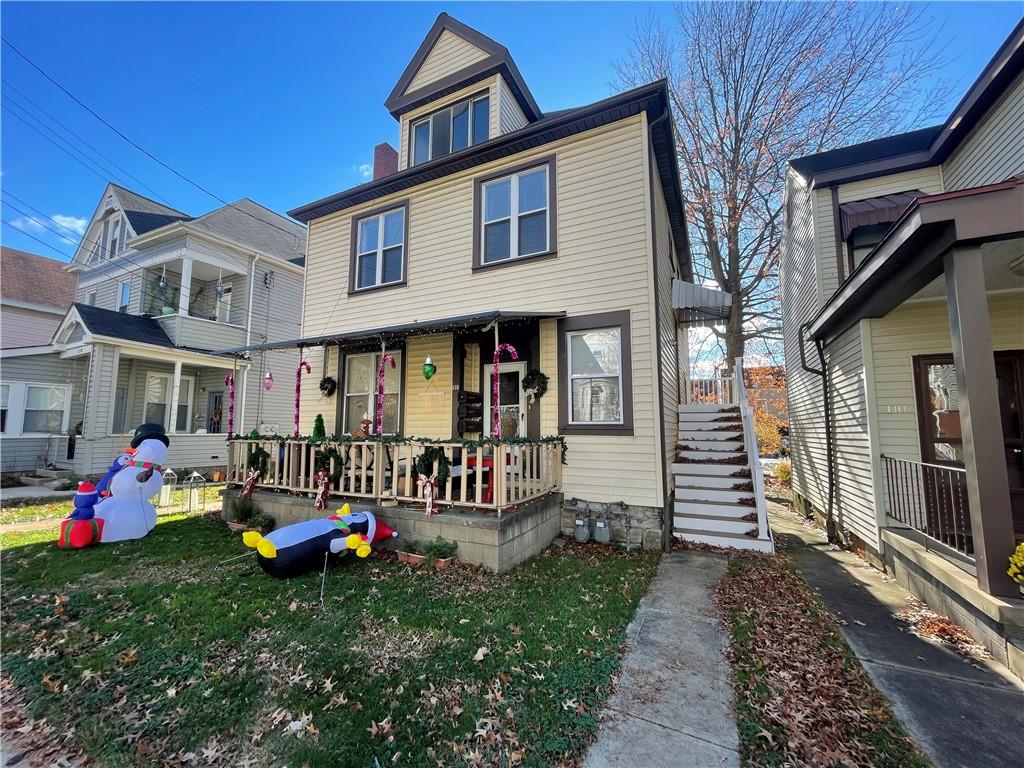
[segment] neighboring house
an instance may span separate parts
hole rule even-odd
[[[799,505],[828,519],[835,532],[872,557],[884,559],[911,588],[949,615],[963,619],[1004,661],[1008,650],[996,635],[1024,636],[1024,602],[1006,572],[1015,541],[1024,537],[1024,76],[1024,21],[1018,25],[944,124],[790,161],[788,174],[781,284],[792,440],[793,482]]]
[[[337,378],[338,392],[326,399],[317,390],[318,375],[302,379],[301,429],[309,435],[316,414],[323,414],[327,433],[359,434],[366,423],[372,432],[381,353],[392,354],[398,367],[385,369],[383,431],[389,435],[459,441],[491,436],[492,361],[497,344],[511,343],[519,360],[502,355],[499,394],[502,437],[528,441],[561,434],[568,446],[565,466],[552,468],[528,448],[513,447],[503,460],[465,454],[456,442],[446,449],[463,476],[473,469],[484,494],[468,500],[466,486],[438,490],[447,503],[487,505],[495,492],[506,501],[530,498],[559,484],[566,498],[610,505],[619,539],[629,530],[634,543],[660,547],[671,527],[679,405],[686,377],[687,341],[677,315],[672,288],[693,278],[666,83],[656,82],[586,106],[544,114],[507,50],[490,38],[441,13],[384,104],[397,121],[398,150],[377,146],[373,180],[289,212],[310,226],[302,338],[295,341],[315,367]],[[343,477],[334,487],[339,494],[416,496],[407,486],[405,451],[387,449],[388,477]],[[297,471],[298,451],[287,480],[273,466],[264,484],[278,488],[309,487],[312,469]],[[532,401],[522,382],[533,371],[547,377],[546,393]],[[743,531],[730,541],[745,544],[751,523],[734,522]],[[422,372],[428,356],[437,370],[430,379]]]
[[[26,470],[45,464],[72,468],[81,474],[103,471],[141,422],[161,422],[171,436],[168,464],[174,468],[224,466],[229,413],[227,374],[234,372],[237,390],[234,414],[234,431],[289,429],[293,395],[289,387],[299,356],[293,351],[256,354],[247,360],[214,353],[225,346],[292,337],[299,333],[306,228],[245,198],[195,218],[114,184],[109,183],[67,270],[78,279],[77,293],[43,347],[3,350],[1,379],[9,397],[5,423],[2,470]],[[269,372],[280,384],[267,391],[262,382]]]
[[[0,245],[0,310],[2,317],[0,324],[0,348],[28,347],[48,344],[57,326],[75,298],[76,278],[65,270],[67,263]]]

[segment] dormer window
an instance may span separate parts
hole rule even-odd
[[[414,166],[486,141],[489,136],[489,97],[485,94],[462,101],[433,113],[412,123],[410,152]]]

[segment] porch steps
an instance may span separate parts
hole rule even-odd
[[[774,543],[769,532],[766,538],[758,538],[757,516],[760,508],[756,504],[751,458],[747,453],[742,414],[737,406],[709,404],[681,404],[679,408],[677,459],[672,465],[673,482],[673,535],[683,540],[710,545],[773,553]],[[752,516],[756,519],[743,519]]]

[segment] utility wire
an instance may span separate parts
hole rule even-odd
[[[137,183],[167,205],[173,207],[169,201],[141,180],[126,170],[72,129],[65,124],[19,90],[12,84],[5,79],[0,78],[0,82],[5,88],[14,93],[60,127],[67,133],[75,138],[126,176]]]
[[[4,44],[68,97],[129,144],[158,164],[192,186],[228,207],[236,207],[199,183],[194,181],[157,157],[149,151],[134,141],[82,101],[12,44],[6,37],[0,37]],[[241,208],[234,208],[238,211],[291,236],[298,242],[298,236],[294,233]]]
[[[19,227],[5,219],[0,219],[3,224],[34,240],[44,246],[58,253],[71,258],[71,255],[64,251],[25,231]]]
[[[52,144],[106,183],[110,181],[104,174],[99,172],[94,168],[49,137],[16,112],[11,109],[6,105],[2,105],[3,110],[8,112],[12,116],[16,118],[48,142]]]

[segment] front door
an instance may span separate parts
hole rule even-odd
[[[221,426],[223,419],[223,398],[224,394],[222,390],[217,390],[208,392],[207,417],[207,431],[212,434],[221,432]]]
[[[526,398],[521,383],[526,374],[526,362],[511,362],[499,364],[499,408],[502,437],[525,437],[527,433],[527,415]],[[483,417],[485,435],[492,436],[492,377],[493,365],[485,365],[484,370],[484,403],[485,407]]]
[[[996,353],[996,376],[1008,477],[1015,532],[1019,535],[1024,535],[1024,352]]]

